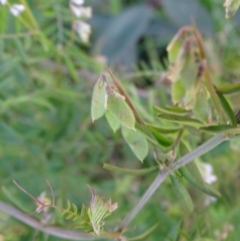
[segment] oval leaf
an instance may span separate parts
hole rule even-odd
[[[93,122],[103,116],[106,110],[105,107],[106,88],[106,83],[103,79],[103,75],[101,75],[94,87],[93,92],[91,106],[91,117]]]
[[[123,125],[122,128],[122,133],[124,138],[130,147],[133,152],[140,161],[144,161],[143,160],[146,156],[148,152],[148,144],[146,139],[140,132],[136,130],[136,131],[126,128]]]
[[[135,119],[134,115],[132,111],[124,99],[120,98],[117,97],[113,95],[109,95],[107,103],[107,108],[116,119],[123,125],[131,129],[135,130]]]
[[[105,114],[107,120],[110,126],[115,133],[119,128],[120,128],[121,124],[113,115],[110,111],[107,110]]]

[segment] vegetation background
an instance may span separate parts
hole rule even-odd
[[[91,26],[92,33],[88,42],[84,43],[74,30],[73,25],[76,17],[71,13],[68,1],[62,0],[39,1],[31,0],[18,0],[26,9],[18,16],[13,16],[6,5],[0,5],[0,170],[1,200],[14,206],[26,213],[32,213],[36,208],[35,203],[12,183],[13,178],[37,198],[44,191],[50,195],[46,180],[51,183],[58,205],[66,206],[67,199],[79,206],[83,203],[88,204],[91,197],[87,183],[100,195],[119,203],[119,208],[110,218],[107,224],[110,228],[119,223],[144,192],[157,173],[139,177],[113,173],[102,168],[104,162],[122,167],[135,169],[153,166],[155,162],[151,152],[141,165],[125,142],[119,132],[113,133],[104,118],[92,123],[90,115],[91,98],[93,86],[106,65],[112,67],[134,102],[143,118],[150,121],[154,118],[152,107],[155,104],[162,107],[170,104],[169,82],[163,78],[168,64],[166,46],[180,27],[194,22],[203,36],[214,83],[218,86],[234,83],[240,80],[240,12],[230,19],[226,19],[222,1],[192,0],[122,0],[86,0],[84,5],[92,8],[92,17],[85,21]],[[184,211],[172,188],[169,180],[167,180],[129,227],[129,236],[137,235],[158,222],[160,226],[146,240],[194,240],[198,235],[216,240],[238,241],[240,236],[240,180],[239,143],[235,140],[223,144],[200,159],[212,164],[217,180],[213,185],[221,191],[222,197],[206,205],[204,201],[206,197],[192,186],[186,183],[187,188],[194,202],[194,211],[191,215]],[[0,212],[0,241],[30,241],[37,240],[54,241],[60,239],[37,231],[12,218],[8,213]],[[72,223],[67,221],[56,211],[52,210],[53,215],[49,223],[72,229]],[[239,110],[240,97],[237,93],[228,100]],[[12,4],[16,2],[8,0]]]

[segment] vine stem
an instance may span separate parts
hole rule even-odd
[[[0,210],[10,215],[29,226],[35,229],[43,232],[47,234],[52,235],[56,237],[64,239],[77,240],[96,240],[100,238],[89,234],[84,232],[69,230],[58,227],[50,226],[46,226],[37,220],[25,214],[12,206],[0,201]]]
[[[120,225],[118,229],[118,231],[120,231],[124,230],[140,211],[160,186],[163,182],[169,175],[172,172],[189,163],[198,157],[208,152],[229,138],[222,134],[218,134],[207,141],[201,145],[191,152],[188,153],[161,171],[159,173],[155,179],[143,195],[139,201],[135,206],[129,213],[125,218]]]

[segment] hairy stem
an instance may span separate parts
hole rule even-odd
[[[175,162],[172,163],[172,164],[161,171],[159,173],[155,179],[147,190],[137,204],[130,212],[122,222],[119,227],[119,231],[123,230],[135,217],[144,206],[151,197],[156,191],[162,183],[168,176],[171,172],[176,170],[185,165],[204,154],[208,152],[217,146],[221,143],[228,139],[225,135],[220,134],[213,137],[206,142],[201,145],[191,152],[186,154]]]

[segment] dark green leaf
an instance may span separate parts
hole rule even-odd
[[[228,102],[225,98],[223,94],[217,91],[217,93],[223,108],[230,121],[233,126],[237,126],[237,121],[232,109],[231,108]]]
[[[126,62],[129,57],[129,52],[132,47],[140,38],[145,31],[147,27],[148,23],[154,10],[147,5],[137,5],[128,8],[111,20],[109,24],[105,27],[105,31],[102,32],[102,35],[97,42],[95,46],[95,50],[99,51],[105,56],[107,56],[109,63],[114,64],[125,58]]]
[[[145,123],[145,124],[150,130],[154,130],[160,133],[165,134],[171,134],[179,132],[181,130],[180,126],[179,128],[168,128],[160,127],[158,126]]]
[[[192,24],[192,20],[196,24],[201,31],[201,32],[208,33],[208,34],[213,32],[213,21],[211,15],[203,6],[204,5],[199,3],[201,2],[189,0],[164,0],[163,2],[163,6],[165,13],[170,20],[170,21],[174,23],[178,26],[180,27]]]
[[[172,145],[173,143],[173,141],[169,138],[167,138],[162,135],[157,131],[155,129],[151,129],[152,134],[153,134],[160,145],[164,147],[168,147]]]

